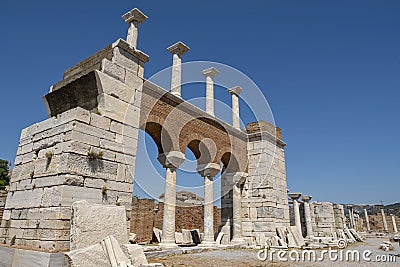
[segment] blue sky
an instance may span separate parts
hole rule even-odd
[[[46,118],[45,107],[41,99],[51,85],[61,80],[63,71],[117,39],[126,35],[127,26],[120,16],[135,6],[139,8],[150,18],[140,27],[138,47],[150,56],[150,62],[146,64],[145,76],[148,77],[171,65],[171,57],[165,48],[179,40],[184,41],[191,49],[184,57],[185,62],[199,60],[215,61],[232,66],[249,76],[261,89],[270,104],[277,125],[282,128],[286,149],[287,179],[290,190],[313,195],[315,200],[345,203],[399,203],[400,179],[399,151],[400,79],[400,1],[394,1],[209,1],[113,1],[109,0],[25,1],[3,1],[0,10],[1,39],[0,46],[2,53],[0,68],[1,86],[1,100],[0,111],[2,115],[0,158],[14,161],[21,129]],[[229,97],[223,89],[216,91],[216,98],[230,105]],[[201,96],[203,91],[183,90],[185,99]],[[182,184],[202,184],[200,177],[192,177]],[[151,158],[156,154],[154,146],[149,139],[146,143]],[[243,108],[242,118],[246,124],[253,119]],[[154,183],[153,177],[146,177],[151,187],[163,188]],[[143,167],[138,175],[142,177],[148,174]],[[178,173],[178,180],[184,177]]]

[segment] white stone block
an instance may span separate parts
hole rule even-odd
[[[92,205],[85,201],[79,201],[72,204],[71,233],[71,250],[83,248],[97,243],[112,234],[120,244],[128,244],[128,238],[127,224],[125,207],[120,206]]]
[[[90,125],[94,126],[95,127],[100,128],[105,130],[109,130],[110,128],[111,120],[108,118],[106,118],[97,114],[93,113],[91,115]]]
[[[70,267],[91,267],[100,266],[104,267],[111,266],[110,262],[101,245],[100,244],[96,244],[91,246],[80,249],[75,250],[65,253],[67,261]]]
[[[111,76],[116,79],[120,80],[120,81],[124,82],[125,78],[125,69],[122,67],[114,63],[113,63],[107,59],[103,59],[101,65],[102,63],[102,71],[107,74]]]

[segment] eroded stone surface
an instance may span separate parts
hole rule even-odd
[[[88,247],[89,246],[98,243],[109,235],[113,235],[120,244],[127,244],[128,242],[127,222],[125,208],[120,206],[92,205],[85,201],[79,201],[72,204],[71,233],[71,242],[70,246],[72,250]]]

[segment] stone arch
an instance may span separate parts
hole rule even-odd
[[[156,144],[158,149],[159,154],[162,154],[166,152],[171,151],[172,147],[172,141],[170,135],[167,131],[161,124],[154,122],[146,122],[142,127],[142,128],[146,133],[150,135],[150,136]]]

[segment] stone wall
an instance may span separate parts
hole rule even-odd
[[[344,229],[346,225],[346,219],[344,211],[344,209],[343,205],[339,204],[333,204],[333,206],[335,225],[336,229]]]
[[[336,232],[336,226],[335,221],[333,204],[329,202],[312,202],[310,204],[312,223],[313,230],[314,236],[319,237],[328,237],[332,236],[332,232]]]
[[[139,242],[149,242],[152,240],[153,226],[162,230],[163,216],[163,203],[156,204],[153,199],[133,199],[132,205],[131,226],[130,230],[137,235],[136,240]],[[176,208],[175,225],[175,231],[180,232],[184,229],[198,229],[202,233],[204,226],[204,207],[195,205],[187,206],[178,205]],[[221,223],[221,209],[215,206],[214,207],[214,232],[216,233]]]
[[[7,199],[0,230],[0,242],[9,243],[14,236],[17,245],[24,246],[33,249],[68,250],[70,246],[70,230],[71,204],[78,200],[86,200],[90,203],[122,205],[126,208],[128,220],[130,215],[133,186],[133,179],[140,112],[140,92],[143,81],[143,65],[146,60],[123,41],[119,40],[66,72],[63,81],[53,86],[50,93],[44,97],[50,118],[27,128],[22,131]]]
[[[0,191],[0,222],[2,219],[4,210],[7,194],[7,192],[5,191]]]
[[[275,236],[277,226],[284,226],[288,227],[290,224],[288,200],[287,195],[286,174],[284,150],[285,145],[281,140],[276,138],[277,132],[279,137],[281,136],[280,130],[262,120],[257,127],[252,123],[247,130],[249,134],[248,151],[248,178],[242,189],[242,234],[248,242],[258,241],[264,238],[260,236]]]

